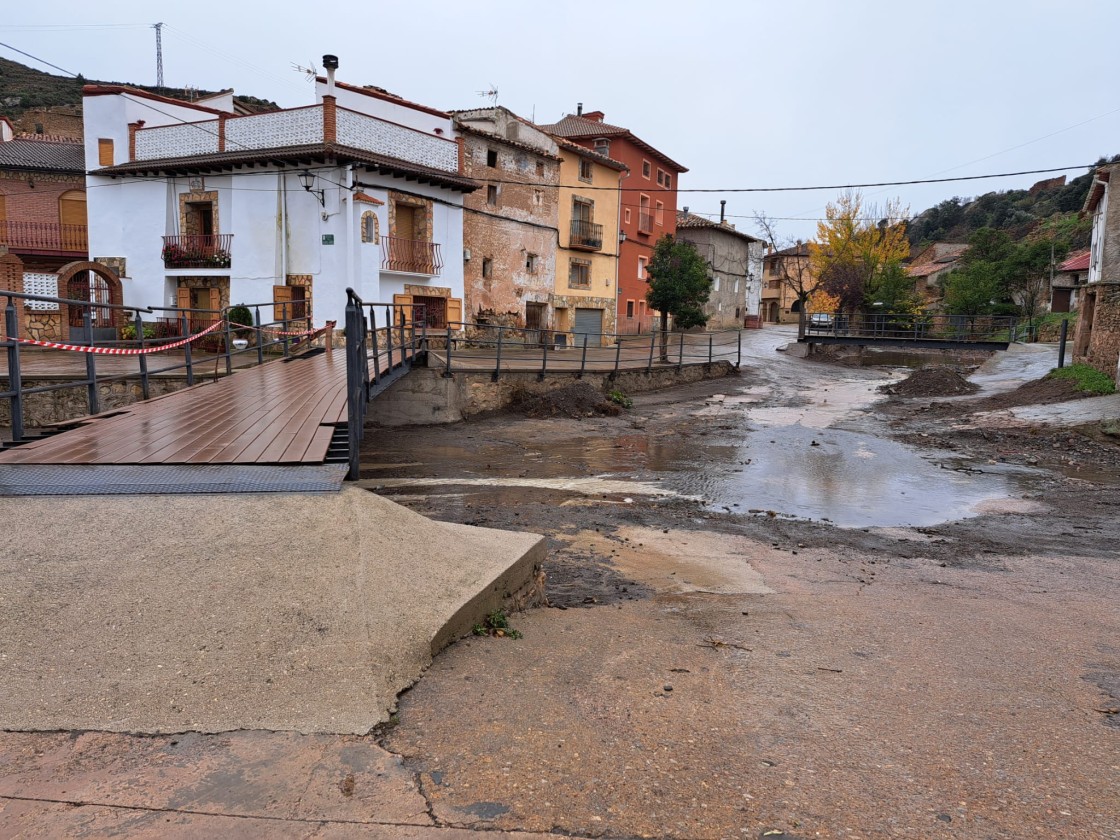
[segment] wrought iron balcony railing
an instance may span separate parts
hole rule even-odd
[[[231,256],[232,234],[219,234],[215,235],[186,235],[164,236],[163,241],[162,259],[166,268],[229,268],[231,264]]]
[[[573,219],[571,223],[570,238],[570,248],[593,251],[601,250],[603,242],[603,226],[586,220],[578,219]]]
[[[443,265],[439,244],[421,240],[408,239],[394,236],[382,236],[382,270],[438,276],[441,272]]]
[[[0,244],[16,250],[60,252],[83,254],[88,252],[88,226],[81,225],[8,220],[0,222]]]

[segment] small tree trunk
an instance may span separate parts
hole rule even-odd
[[[661,331],[660,342],[660,361],[668,364],[668,345],[667,314],[663,312],[661,316],[660,333]]]

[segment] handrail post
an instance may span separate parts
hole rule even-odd
[[[713,362],[713,346],[714,334],[709,333],[709,345],[708,362],[709,372]]]
[[[452,331],[451,322],[448,320],[446,331],[446,363],[445,370],[443,374],[443,378],[452,378],[452,361],[451,357],[452,349]]]
[[[20,365],[20,345],[14,338],[19,336],[19,320],[13,297],[8,296],[5,311],[5,330],[8,341],[7,354],[9,386],[12,395],[9,399],[13,442],[23,441],[24,429],[22,406],[22,387]]]
[[[376,307],[371,305],[369,308],[370,313],[371,347],[374,364],[374,376],[373,380],[375,385],[380,383],[380,369],[379,346],[376,323]],[[362,347],[362,352],[365,352],[365,345],[363,340]]]
[[[500,376],[502,349],[503,328],[500,324],[498,327],[498,334],[495,369],[492,375],[492,381],[497,382]]]
[[[406,318],[405,310],[402,305],[399,314],[399,345],[401,349],[401,361],[402,367],[407,361],[407,347],[408,343],[406,337],[406,328],[409,320],[414,320],[414,314],[410,312],[411,318]]]
[[[262,336],[260,308],[257,304],[254,314],[254,326],[256,341],[257,356],[259,365],[264,363],[263,353]]]
[[[742,347],[742,329],[740,328],[737,333],[737,357],[736,368],[737,370],[741,368]]]
[[[86,353],[87,391],[89,414],[97,414],[100,410],[96,379],[95,358],[95,353]],[[84,326],[89,346],[93,347],[92,307],[85,307],[84,312]]]
[[[683,331],[680,333],[678,366],[677,369],[679,373],[683,369],[684,351],[684,342],[685,334]]]
[[[393,316],[393,307],[386,305],[386,331],[387,371],[393,370],[393,332],[395,320]]]
[[[647,374],[651,373],[657,335],[657,331],[651,329],[650,336],[651,337],[649,356],[647,366]]]
[[[185,363],[188,386],[194,385],[194,379],[192,353],[192,343],[188,340],[184,346]],[[180,323],[180,327],[183,338],[189,339],[190,333],[189,319],[185,311],[182,311]]]
[[[1068,319],[1063,319],[1060,324],[1058,361],[1057,368],[1063,368],[1065,363],[1066,348],[1068,327]]]
[[[226,370],[227,375],[232,374],[232,338],[229,319],[225,317],[224,322],[225,344]]]
[[[288,315],[288,302],[281,303],[282,309],[281,335],[283,347],[283,357],[290,357],[290,338],[287,336],[289,320]]]
[[[538,376],[538,381],[543,381],[547,371],[548,349],[548,343],[546,340],[542,345],[542,366]]]
[[[616,379],[619,371],[622,343],[619,336],[615,335],[616,351],[615,362],[613,371],[609,377],[612,381]]]
[[[586,369],[586,365],[588,345],[588,333],[583,333],[583,344],[581,358],[581,365],[577,378],[582,379]]]
[[[147,401],[150,397],[150,386],[148,372],[147,357],[142,351],[138,357],[141,378],[142,398]],[[134,326],[139,342],[139,349],[143,351],[145,347],[145,340],[143,323],[141,314],[137,312],[134,319]]]
[[[360,473],[360,445],[364,429],[364,415],[363,392],[358,355],[365,352],[359,319],[361,314],[352,294],[348,294],[345,312],[346,336],[347,390],[348,480],[356,480]]]

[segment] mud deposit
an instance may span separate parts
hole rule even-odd
[[[448,649],[401,702],[400,723],[380,739],[418,776],[437,824],[490,831],[515,830],[626,837],[1020,838],[1043,830],[1059,837],[1120,838],[1116,721],[1120,519],[1119,449],[1111,437],[1067,429],[993,429],[969,405],[1017,387],[1049,363],[1038,350],[987,369],[979,396],[954,398],[952,413],[916,410],[915,401],[877,392],[909,371],[841,367],[775,355],[778,330],[753,334],[740,379],[642,395],[618,417],[532,419],[504,417],[456,426],[371,432],[363,460],[364,485],[437,518],[546,534],[550,544],[546,589],[554,607],[513,616],[523,640],[469,639]]]

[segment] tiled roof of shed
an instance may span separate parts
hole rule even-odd
[[[18,138],[5,142],[0,142],[0,168],[30,171],[48,171],[81,174],[85,173],[84,152],[83,145],[78,142],[65,142]]]

